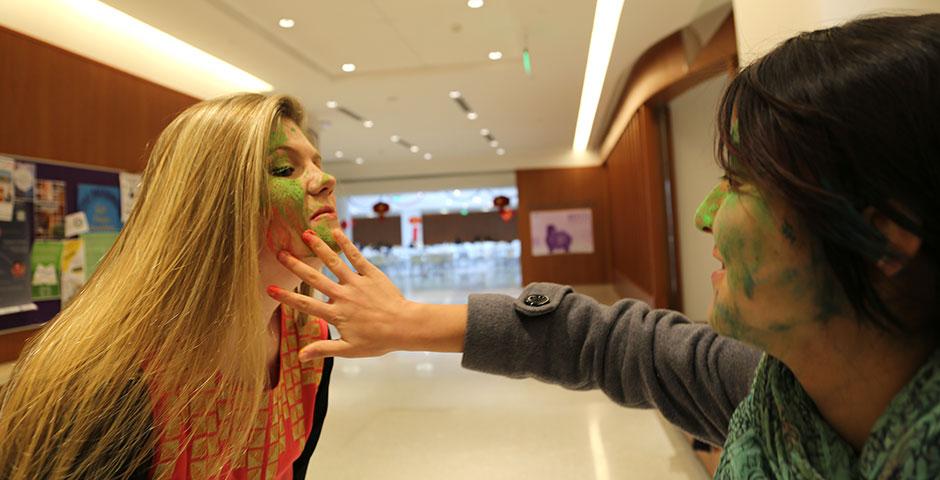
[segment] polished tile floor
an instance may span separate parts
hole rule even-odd
[[[574,392],[533,380],[508,379],[461,369],[459,354],[399,353],[373,359],[336,359],[330,390],[330,405],[320,443],[309,465],[307,480],[491,480],[528,478],[541,480],[626,479],[703,479],[708,477],[683,436],[653,411],[625,409],[609,401],[600,391]],[[518,272],[511,269],[482,281],[470,281],[458,275],[445,279],[405,282],[404,294],[413,300],[437,303],[464,303],[469,292],[483,290],[517,296]],[[577,287],[579,291],[608,304],[617,298],[609,285]],[[6,380],[11,364],[0,365],[0,385]]]
[[[401,353],[374,359],[337,359],[330,389],[330,405],[320,443],[312,459],[306,479],[339,480],[496,479],[702,479],[708,477],[681,434],[654,412],[621,408],[597,391],[575,392],[529,379],[518,380],[486,375],[460,368],[460,354]],[[404,293],[414,300],[441,303],[465,302],[468,290],[455,289],[410,291]],[[579,289],[606,302],[614,295],[607,285]],[[519,287],[491,290],[516,296]]]

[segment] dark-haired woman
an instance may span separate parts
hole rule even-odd
[[[792,38],[740,73],[726,90],[719,113],[719,160],[727,175],[700,207],[696,220],[700,229],[713,235],[721,269],[712,274],[714,297],[708,327],[691,324],[678,313],[654,310],[630,299],[606,308],[557,284],[531,284],[518,300],[496,295],[471,295],[468,306],[421,305],[409,302],[341,236],[339,241],[358,273],[350,271],[325,244],[308,234],[306,240],[341,280],[335,284],[286,255],[280,259],[306,281],[333,298],[331,305],[282,291],[273,294],[286,303],[331,321],[342,331],[342,340],[317,342],[304,351],[312,357],[377,355],[392,350],[462,351],[465,367],[511,376],[532,376],[574,388],[600,388],[625,406],[656,407],[681,428],[725,447],[717,478],[940,478],[940,355],[938,351],[937,244],[940,234],[936,213],[940,210],[940,15],[865,19]]]

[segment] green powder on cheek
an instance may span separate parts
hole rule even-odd
[[[269,187],[271,198],[271,202],[274,207],[277,214],[280,215],[285,222],[301,231],[304,229],[304,190],[297,180],[293,179],[275,177],[270,179]]]
[[[338,252],[341,250],[332,232],[332,228],[328,225],[324,224],[319,224],[314,226],[313,230],[317,236],[325,242],[333,251]]]

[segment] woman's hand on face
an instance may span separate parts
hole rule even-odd
[[[299,354],[304,361],[330,356],[351,357],[377,356],[404,348],[401,321],[415,305],[404,298],[398,289],[379,269],[367,261],[360,252],[339,229],[332,231],[341,249],[355,269],[350,269],[337,254],[309,229],[303,235],[303,240],[338,279],[338,283],[284,251],[278,254],[279,261],[310,286],[330,297],[329,303],[274,287],[268,287],[268,293],[273,298],[296,309],[325,320],[336,327],[342,335],[340,339],[315,341],[306,346]]]

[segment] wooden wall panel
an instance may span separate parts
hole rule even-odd
[[[389,216],[384,218],[354,218],[352,223],[353,233],[353,240],[357,245],[364,246],[368,245],[373,246],[392,246],[401,245],[402,241],[401,230],[401,216]]]
[[[4,153],[141,172],[145,165],[148,146],[178,113],[199,100],[4,28],[0,27],[0,152]],[[12,361],[18,357],[25,342],[37,331],[29,330],[0,336],[0,362]]]
[[[610,281],[610,218],[608,192],[607,171],[604,167],[534,170],[522,170],[517,172],[517,185],[519,198],[518,219],[518,230],[522,248],[521,261],[523,284],[541,281],[569,284],[606,283]],[[590,207],[593,212],[595,252],[591,254],[581,254],[532,257],[531,252],[531,241],[529,215],[530,211]]]
[[[474,212],[467,215],[453,214],[423,214],[423,240],[426,245],[455,242],[457,240],[468,242],[482,240],[505,241],[511,241],[518,238],[518,233],[515,216],[508,222],[503,221],[498,212]]]
[[[666,254],[665,202],[659,145],[658,128],[651,108],[643,106],[637,112],[609,157],[607,163],[610,196],[612,279],[617,290],[620,295],[643,299],[658,307],[666,307],[668,302],[668,270]]]
[[[0,152],[142,172],[146,162],[147,147],[179,112],[199,100],[10,30],[0,27]]]

